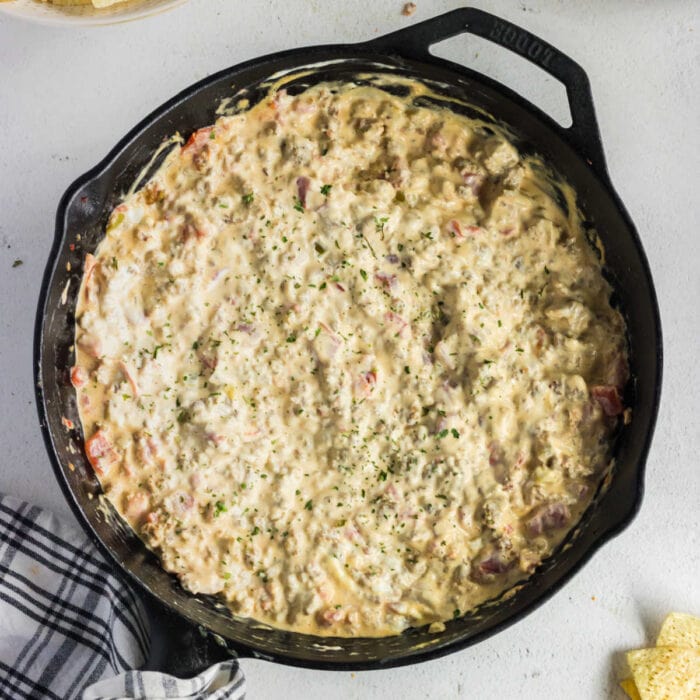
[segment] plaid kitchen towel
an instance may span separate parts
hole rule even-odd
[[[235,661],[220,662],[193,679],[180,679],[160,673],[134,671],[146,662],[149,648],[149,634],[145,610],[136,595],[115,576],[85,535],[48,512],[12,497],[0,494],[0,698],[65,700],[82,697],[86,700],[129,698],[205,698],[209,700],[238,700],[245,696],[245,681]]]

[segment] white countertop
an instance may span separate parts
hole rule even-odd
[[[647,468],[646,492],[640,514],[624,533],[606,545],[569,584],[530,616],[481,644],[436,661],[394,670],[357,673],[310,671],[244,660],[250,698],[344,698],[357,697],[418,698],[592,698],[623,697],[616,685],[624,668],[622,650],[651,643],[665,612],[679,610],[700,615],[700,363],[700,6],[696,0],[583,0],[565,3],[559,0],[474,2],[531,30],[578,60],[590,76],[612,180],[638,228],[652,267],[661,308],[665,346],[664,390],[659,420]],[[193,0],[170,13],[131,24],[91,29],[50,27],[23,23],[0,14],[0,431],[2,450],[0,489],[72,517],[53,476],[38,427],[32,383],[32,332],[40,281],[53,235],[55,210],[60,197],[72,180],[96,163],[143,116],[190,83],[237,62],[277,50],[320,43],[360,41],[461,5],[447,0],[417,0],[418,11],[411,19],[401,16],[402,0],[285,0]],[[555,82],[511,55],[480,40],[462,36],[444,43],[436,52],[486,72],[552,111],[560,114],[562,95]]]

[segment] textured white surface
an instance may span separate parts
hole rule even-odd
[[[615,684],[623,672],[622,650],[651,642],[666,611],[677,609],[700,615],[700,421],[696,404],[700,389],[700,208],[697,194],[700,183],[700,6],[696,0],[583,0],[565,3],[560,0],[495,1],[473,3],[519,23],[580,61],[591,79],[611,176],[643,239],[657,286],[665,338],[665,376],[661,412],[647,468],[646,494],[640,515],[623,534],[605,546],[582,571],[546,605],[506,631],[470,649],[433,662],[395,670],[352,674],[307,671],[245,660],[250,698],[398,697],[403,698],[589,698],[622,697]],[[92,29],[71,29],[29,25],[0,14],[0,430],[0,488],[71,517],[52,474],[39,432],[33,397],[31,353],[34,309],[53,231],[53,217],[60,196],[73,179],[96,163],[127,130],[154,108],[188,84],[222,68],[251,57],[290,47],[366,39],[461,5],[447,0],[417,0],[418,12],[410,19],[401,16],[402,0],[325,0],[255,1],[193,0],[172,12],[137,23]],[[566,113],[553,80],[481,41],[460,37],[446,43],[436,52],[490,73],[558,116]]]

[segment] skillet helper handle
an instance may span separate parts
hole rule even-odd
[[[573,125],[567,128],[555,125],[577,151],[582,154],[596,173],[605,180],[609,180],[588,76],[578,63],[545,41],[514,24],[484,11],[466,6],[371,41],[367,44],[410,58],[422,60],[430,57],[430,47],[434,44],[466,32],[488,40],[518,54],[545,71],[565,86]]]
[[[216,663],[238,657],[237,653],[218,643],[212,634],[202,632],[198,626],[191,623],[167,609],[158,603],[152,602],[149,608],[152,633],[151,655],[145,669],[165,673],[182,678],[193,677]]]

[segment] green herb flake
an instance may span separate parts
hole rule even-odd
[[[381,234],[383,239],[384,234],[384,230],[385,226],[389,219],[386,215],[385,217],[374,217],[375,224],[375,228],[376,232]]]
[[[20,259],[15,259],[12,264],[12,268],[16,268],[24,264],[22,260]]]
[[[550,273],[550,271],[546,264],[544,267],[544,270],[545,274],[549,275]]]
[[[249,205],[254,201],[254,194],[255,193],[252,192],[245,194],[242,196],[242,200],[244,204]]]
[[[331,190],[332,186],[331,184],[325,184],[321,186],[320,190],[321,194],[327,197],[329,194]]]
[[[302,213],[305,211],[305,207],[300,198],[296,197],[294,199],[294,209],[299,212]]]
[[[286,342],[289,343],[294,343],[296,340],[296,335],[292,334],[291,334],[286,338]]]
[[[311,511],[313,508],[313,504],[312,499],[310,499],[305,503],[304,507],[306,510]]]
[[[317,242],[315,243],[314,244],[314,248],[316,252],[320,255],[326,252],[326,248],[321,244]]]
[[[409,366],[404,366],[404,373],[408,375],[410,375],[411,374]]]
[[[437,434],[437,438],[439,439],[443,439],[444,438],[448,435],[448,431],[447,429],[443,429]]]
[[[524,351],[525,350],[519,347],[517,347],[516,346],[515,351],[519,353],[523,353]]]
[[[326,282],[325,281],[319,285],[319,289],[322,290],[326,288],[327,286]]]
[[[260,530],[258,526],[254,526],[254,527],[251,532],[251,536],[255,536],[259,534],[260,532]]]
[[[360,269],[360,274],[362,278],[362,279],[366,281],[368,276],[366,271],[364,269]]]
[[[199,347],[199,343],[198,341],[194,341],[192,345],[192,349],[196,351]]]
[[[118,270],[118,261],[116,257],[112,257],[111,264],[111,265],[114,270]]]
[[[458,431],[454,428],[452,428],[451,431],[452,436],[456,439],[459,439],[460,435]]]
[[[219,517],[223,513],[227,512],[228,508],[226,506],[224,502],[219,500],[215,502],[214,509],[214,517]]]
[[[456,619],[460,617],[461,616],[461,612],[459,609],[455,609],[453,612],[453,619]]]
[[[380,481],[386,481],[388,475],[386,471],[383,470],[379,472],[378,479]]]

